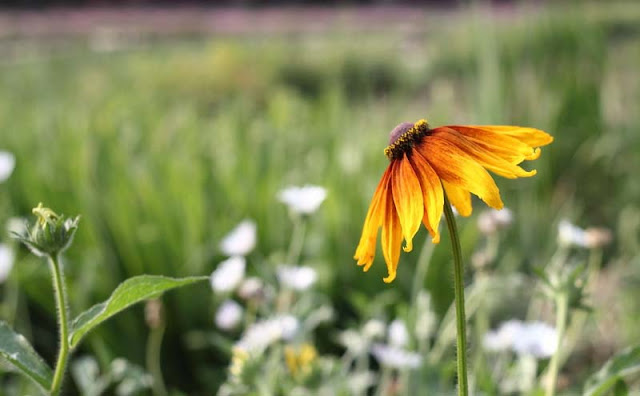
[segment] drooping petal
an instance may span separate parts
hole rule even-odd
[[[526,171],[517,165],[487,150],[480,147],[472,140],[465,137],[457,131],[447,127],[441,127],[432,130],[432,134],[448,141],[455,145],[474,159],[487,169],[501,176],[513,179],[519,177],[530,177],[536,174],[536,170]]]
[[[466,217],[470,216],[472,212],[471,196],[469,191],[455,185],[449,183],[443,180],[442,184],[450,202],[456,209],[461,216]]]
[[[395,280],[400,253],[400,249],[402,241],[402,229],[393,199],[389,196],[386,200],[386,207],[384,215],[384,219],[382,229],[382,248],[389,275],[382,280],[386,283],[389,283]]]
[[[435,171],[424,157],[416,149],[410,158],[411,163],[419,180],[423,195],[424,211],[423,223],[431,234],[433,243],[439,243],[440,238],[439,229],[439,223],[442,215],[444,202],[443,189],[440,179]]]
[[[544,131],[534,128],[516,126],[498,125],[484,125],[480,126],[471,126],[471,127],[489,131],[491,131],[515,138],[520,141],[532,147],[540,147],[545,146],[553,142],[553,137]]]
[[[457,131],[478,145],[484,150],[499,156],[514,164],[518,164],[527,159],[533,159],[540,155],[538,150],[526,143],[510,135],[493,130],[485,129],[481,126],[464,126],[454,125],[446,127]]]
[[[392,162],[392,168],[391,181],[392,185],[393,199],[402,230],[405,241],[404,251],[409,252],[413,249],[412,240],[418,230],[424,214],[423,196],[421,186],[410,162],[405,152],[402,158]]]
[[[452,143],[435,135],[426,136],[421,145],[415,146],[426,159],[427,159],[441,179],[452,185],[463,189],[476,195],[490,206],[496,209],[501,209],[503,206],[498,189],[493,179],[484,168],[471,157]]]
[[[390,186],[391,164],[384,173],[379,183],[375,192],[366,217],[361,237],[355,253],[354,258],[359,266],[363,266],[364,272],[368,271],[373,262],[375,255],[378,230],[382,224],[384,219],[384,213],[386,209],[386,200],[390,193]]]

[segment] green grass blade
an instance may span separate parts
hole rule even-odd
[[[72,323],[72,329],[69,342],[72,348],[78,345],[79,341],[92,329],[111,317],[132,305],[141,301],[155,297],[166,291],[208,279],[208,277],[203,277],[171,278],[163,276],[149,275],[143,275],[128,279],[118,286],[107,300],[90,308],[78,316]]]
[[[640,372],[640,345],[625,349],[611,359],[597,372],[590,377],[585,384],[584,396],[596,396],[603,395],[621,379],[626,376]]]
[[[51,369],[23,336],[13,331],[6,322],[0,320],[0,355],[5,359],[20,372],[30,378],[45,389],[49,389],[53,377]]]

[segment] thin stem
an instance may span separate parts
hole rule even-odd
[[[561,355],[561,350],[560,345],[565,332],[568,307],[568,296],[566,292],[562,291],[556,297],[556,304],[557,308],[556,319],[557,344],[555,352],[550,361],[548,372],[546,391],[545,396],[553,396],[555,393],[556,384],[560,365],[559,362]]]
[[[162,371],[160,363],[161,359],[161,347],[166,325],[163,323],[156,327],[152,327],[147,341],[146,356],[146,361],[147,369],[152,376],[153,380],[153,394],[156,396],[163,396],[167,395],[166,388],[163,379]]]
[[[289,248],[287,256],[287,261],[283,264],[288,265],[293,265],[297,266],[303,246],[306,228],[306,219],[302,216],[298,215],[294,215],[294,225],[291,242]]]
[[[468,391],[467,369],[466,354],[466,324],[463,275],[464,271],[459,237],[455,220],[448,197],[445,192],[444,197],[444,212],[451,239],[454,263],[454,290],[456,311],[457,345],[458,396],[468,396]]]
[[[58,317],[60,336],[60,347],[54,375],[50,391],[51,396],[59,395],[64,377],[70,350],[68,338],[68,330],[69,326],[68,319],[68,298],[67,298],[62,269],[58,255],[51,255],[48,260],[52,274]]]

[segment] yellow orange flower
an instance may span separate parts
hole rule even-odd
[[[374,260],[378,230],[382,227],[382,249],[388,272],[385,282],[389,283],[395,279],[402,241],[405,240],[404,251],[409,252],[413,247],[412,241],[422,222],[430,233],[433,244],[440,241],[438,226],[443,212],[444,192],[460,215],[469,216],[472,211],[470,192],[474,194],[494,209],[501,209],[503,205],[498,188],[488,170],[506,178],[529,177],[536,174],[535,170],[527,171],[518,166],[522,161],[537,159],[540,155],[540,147],[553,142],[553,137],[541,130],[516,126],[464,126],[452,125],[430,129],[426,119],[414,123],[401,123],[391,132],[389,145],[384,151],[390,162],[375,192],[366,217],[361,238],[354,257],[358,265],[368,272]]]

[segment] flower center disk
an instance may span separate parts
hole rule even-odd
[[[409,122],[404,122],[396,126],[390,133],[389,146],[384,151],[385,155],[391,160],[401,158],[405,153],[409,153],[413,147],[415,143],[419,142],[422,138],[428,134],[429,128],[426,120],[420,120],[414,124]]]

